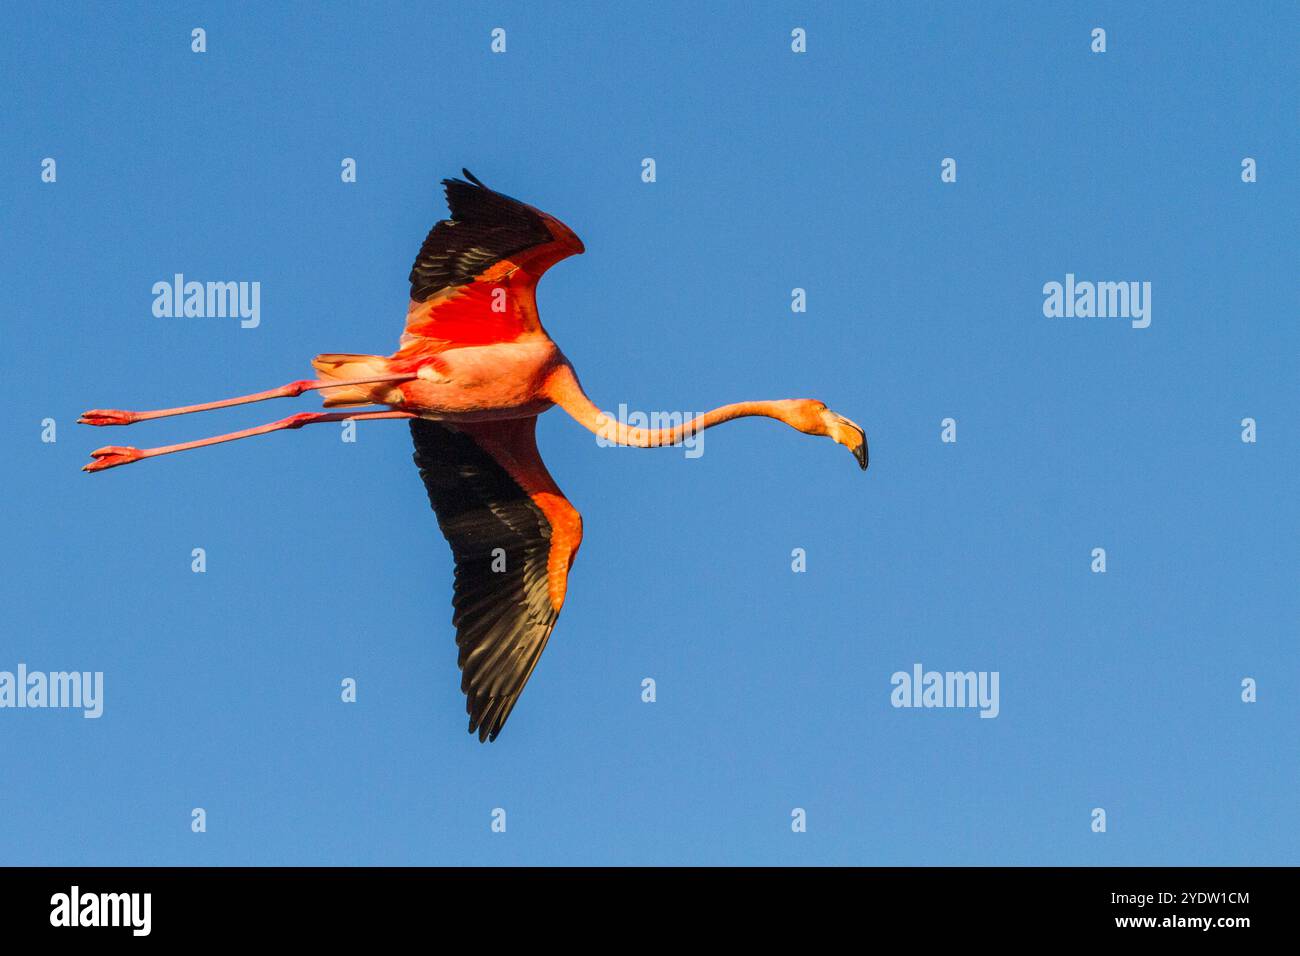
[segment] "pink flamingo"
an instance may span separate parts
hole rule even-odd
[[[866,437],[862,428],[810,398],[728,404],[669,429],[634,428],[606,417],[584,393],[571,365],[540,324],[535,297],[537,281],[552,264],[586,250],[576,235],[556,217],[488,188],[466,170],[465,178],[443,180],[452,218],[438,222],[425,239],[410,275],[411,299],[399,348],[393,355],[321,354],[312,363],[319,377],[235,398],[154,411],[91,410],[78,421],[97,426],[120,425],[320,391],[326,407],[361,407],[361,411],[301,413],[264,425],[194,441],[146,449],[113,445],[96,449],[84,471],[97,472],[146,459],[305,425],[354,419],[410,419],[417,464],[442,531],[455,558],[454,623],[471,734],[493,741],[502,729],[548,641],[565,598],[567,578],[582,537],[582,519],[549,475],[535,444],[536,417],[557,404],[582,425],[618,444],[641,447],[670,446],[717,424],[748,416],[770,417],[809,435],[826,436],[850,449],[863,470],[868,464]]]

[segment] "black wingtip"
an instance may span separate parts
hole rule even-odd
[[[469,722],[468,733],[472,735],[477,735],[480,743],[487,743],[495,741],[496,737],[500,732],[501,726],[492,731],[490,723],[485,718],[481,717],[477,720],[472,716]]]
[[[487,189],[484,183],[483,183],[466,168],[462,168],[462,172],[468,181],[482,188]]]

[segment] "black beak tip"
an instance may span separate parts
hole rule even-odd
[[[860,436],[860,442],[851,450],[858,463],[861,470],[867,471],[869,459],[867,437],[864,430],[859,427],[856,429]]]

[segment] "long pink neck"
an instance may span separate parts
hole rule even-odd
[[[671,427],[646,429],[630,426],[602,412],[584,393],[571,368],[565,365],[556,370],[548,381],[547,390],[549,397],[577,421],[598,436],[620,445],[639,447],[657,447],[677,444],[686,438],[715,425],[738,418],[759,416],[771,418],[795,427],[790,419],[789,401],[750,401],[725,405]]]

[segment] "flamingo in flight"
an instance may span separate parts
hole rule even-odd
[[[548,473],[534,441],[537,416],[557,405],[588,429],[620,445],[642,447],[672,446],[706,428],[741,417],[767,416],[809,435],[829,437],[850,449],[863,470],[868,464],[864,429],[812,399],[750,401],[722,406],[669,429],[632,428],[603,414],[582,390],[572,366],[540,324],[535,295],[538,280],[552,264],[586,250],[578,237],[557,218],[487,187],[466,169],[465,178],[443,180],[451,218],[437,222],[425,239],[410,274],[410,303],[398,350],[393,355],[321,354],[312,361],[318,377],[231,399],[153,411],[90,410],[78,421],[95,426],[120,425],[320,391],[326,408],[362,408],[343,412],[304,412],[267,424],[200,440],[145,449],[112,445],[95,450],[84,471],[97,472],[149,458],[312,424],[347,420],[410,419],[415,462],[455,561],[453,622],[471,733],[488,742],[499,735],[545,648],[565,599],[567,579],[582,537],[582,518]]]

